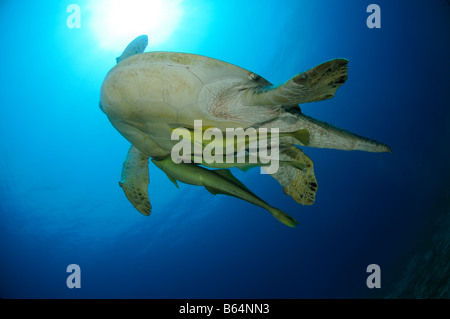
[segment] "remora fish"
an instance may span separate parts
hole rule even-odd
[[[214,161],[210,163],[206,162],[204,158],[200,156],[194,155],[190,157],[192,162],[197,163],[210,168],[216,169],[223,168],[227,169],[235,167],[245,172],[254,167],[259,167],[270,166],[271,163],[267,161],[263,162],[259,159],[257,159],[256,163],[252,163],[248,161],[248,156],[244,157],[245,162],[241,163],[238,162],[238,157],[233,158],[234,161],[230,163],[226,163],[226,159],[225,155],[220,162]],[[304,170],[306,167],[306,163],[301,161],[287,161],[279,160],[279,164],[282,166],[284,165],[291,166],[300,170]],[[198,158],[198,162],[194,161]]]
[[[263,208],[270,212],[276,218],[284,224],[291,227],[295,227],[298,222],[286,213],[277,208],[271,206],[254,194],[248,188],[232,175],[228,169],[210,170],[191,163],[182,163],[176,164],[169,158],[159,160],[155,158],[151,161],[163,171],[174,184],[178,187],[177,180],[187,184],[203,186],[212,194],[223,194],[239,198],[246,201]]]
[[[257,130],[255,128],[254,134],[245,133],[244,129],[231,134],[231,139],[226,138],[227,134],[214,127],[208,126],[206,127],[202,127],[201,134],[195,134],[195,129],[189,128],[179,128],[171,129],[172,133],[180,135],[180,130],[187,129],[190,133],[192,143],[200,145],[204,148],[210,148],[223,149],[226,155],[225,149],[226,151],[232,144],[235,150],[238,150],[238,141],[240,142],[239,148],[246,149],[252,144],[255,145],[260,139],[267,140],[271,139],[272,134],[269,130],[266,134],[262,134]],[[304,129],[292,132],[278,132],[278,138],[287,137],[293,137],[304,146],[308,146],[310,137],[308,130]],[[214,138],[211,140],[208,139],[204,140],[203,137],[207,130],[211,130],[210,134],[219,134],[222,138],[218,139]]]

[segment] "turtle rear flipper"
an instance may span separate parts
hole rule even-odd
[[[150,215],[152,207],[148,195],[149,176],[148,165],[148,157],[144,155],[133,146],[131,146],[129,150],[122,169],[121,180],[119,184],[128,199],[139,212],[146,216]]]
[[[306,163],[304,170],[291,165],[287,165],[281,164],[277,172],[270,175],[275,179],[276,179],[283,188],[284,193],[290,196],[298,203],[305,205],[312,205],[315,201],[315,194],[318,187],[313,168],[313,161],[298,148],[292,145],[280,152],[280,161],[300,161]]]
[[[336,91],[347,79],[347,66],[348,60],[344,59],[335,59],[321,64],[309,70],[295,76],[283,84],[278,86],[264,86],[248,88],[243,94],[243,100],[245,105],[292,105],[304,103],[313,102],[329,99],[334,96]]]

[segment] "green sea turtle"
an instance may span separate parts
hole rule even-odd
[[[328,61],[293,77],[282,85],[274,86],[259,75],[229,63],[199,55],[171,52],[144,52],[148,42],[144,34],[131,42],[106,76],[101,88],[100,107],[115,128],[132,144],[123,166],[120,184],[131,203],[144,215],[150,215],[151,209],[148,193],[149,176],[148,169],[148,159],[163,160],[170,156],[171,150],[177,141],[171,139],[172,130],[179,127],[192,128],[194,120],[202,119],[203,125],[224,131],[228,128],[278,128],[284,135],[280,134],[280,170],[270,175],[279,182],[284,192],[299,203],[309,205],[314,203],[317,184],[314,174],[312,161],[295,145],[346,150],[359,150],[373,152],[390,152],[390,148],[384,144],[357,135],[304,115],[297,104],[331,99],[337,90],[347,79],[347,59],[337,59]],[[307,138],[300,138],[293,132],[307,132]],[[303,163],[301,167],[288,162]]]

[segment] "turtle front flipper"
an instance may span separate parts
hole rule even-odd
[[[259,86],[246,89],[242,94],[244,105],[292,105],[304,103],[313,102],[329,99],[334,96],[336,91],[347,79],[347,66],[348,60],[344,59],[335,59],[321,64],[309,70],[295,76],[282,85],[276,86]]]
[[[147,216],[151,214],[151,206],[148,194],[149,177],[148,162],[149,157],[143,154],[132,145],[129,150],[126,158],[123,164],[121,178],[119,184],[128,199],[139,212]]]
[[[318,187],[313,168],[313,161],[298,148],[292,145],[280,152],[280,161],[287,162],[305,162],[304,170],[294,165],[285,164],[281,164],[277,172],[270,175],[278,181],[283,188],[284,193],[292,197],[297,202],[304,205],[312,205],[315,201],[315,194]]]
[[[148,36],[146,35],[141,35],[136,38],[128,44],[128,45],[124,51],[120,56],[116,58],[116,62],[118,63],[122,61],[131,56],[138,54],[142,54],[147,46],[148,44]]]

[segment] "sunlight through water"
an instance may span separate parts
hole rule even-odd
[[[114,0],[103,0],[94,2],[90,7],[91,15],[91,27],[94,31],[100,46],[104,49],[114,49],[121,47],[135,37],[142,34],[147,34],[152,45],[159,45],[167,41],[177,28],[180,23],[183,13],[181,5],[182,0],[130,0],[126,1]]]

